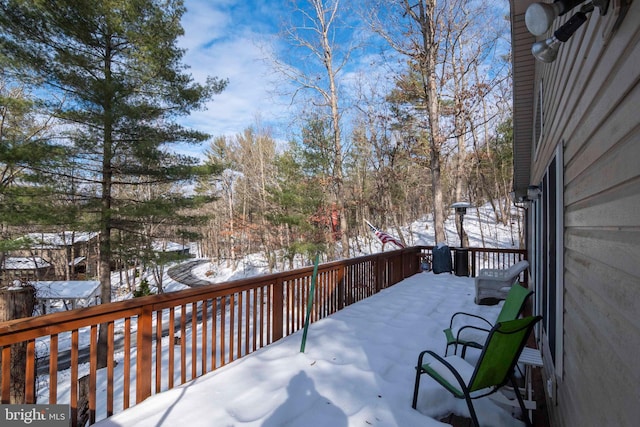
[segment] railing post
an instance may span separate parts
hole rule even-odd
[[[339,270],[337,286],[338,298],[338,305],[337,310],[342,310],[346,305],[345,301],[346,295],[345,288],[346,266],[343,265]]]
[[[273,286],[272,309],[272,323],[271,327],[272,331],[272,342],[275,342],[283,337],[283,324],[285,304],[284,303],[284,286],[281,278],[278,278],[276,282]]]
[[[414,248],[411,252],[410,256],[414,258],[410,262],[412,274],[416,274],[421,272],[421,258],[417,255],[419,254],[421,250],[419,249]]]
[[[385,269],[384,263],[382,259],[381,255],[378,255],[375,260],[376,266],[376,281],[375,285],[376,293],[379,293],[383,288],[383,277]]]
[[[477,267],[476,263],[477,255],[475,250],[471,250],[470,252],[471,260],[471,277],[476,277],[477,275],[476,269]]]
[[[151,395],[152,359],[152,340],[153,336],[152,329],[152,310],[150,305],[145,305],[140,309],[142,310],[138,318],[137,341],[136,388],[136,403],[140,403]]]
[[[420,260],[417,255],[419,253],[419,249],[414,248],[413,247],[407,255],[407,259],[406,262],[408,263],[409,267],[409,273],[407,277],[416,274],[420,272]]]

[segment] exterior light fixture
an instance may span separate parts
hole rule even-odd
[[[518,208],[525,209],[529,208],[530,202],[528,199],[526,194],[524,195],[513,190],[509,194],[511,200],[514,206]]]
[[[522,203],[526,201],[526,196],[524,196],[521,194],[516,193],[515,189],[514,191],[509,192],[509,196],[511,200],[514,204]]]
[[[527,190],[527,200],[531,201],[539,199],[542,193],[542,189],[538,186],[530,185]]]
[[[542,41],[533,44],[532,49],[532,53],[535,58],[542,62],[548,63],[553,62],[556,58],[561,44],[569,40],[569,39],[582,24],[587,21],[587,13],[593,10],[593,3],[589,3],[582,7],[580,11],[573,15],[568,21],[555,31],[552,37]]]
[[[588,18],[586,14],[593,11],[595,7],[599,8],[601,16],[606,14],[609,4],[609,0],[594,0],[581,7],[580,11],[575,14],[565,23],[554,32],[553,36],[545,40],[535,43],[532,47],[532,53],[534,57],[542,62],[548,63],[553,62],[556,58],[561,44],[567,41]],[[540,35],[548,30],[556,16],[562,15],[581,2],[577,1],[561,0],[551,4],[534,3],[530,6],[525,14],[525,21],[530,32],[535,35]],[[529,20],[527,20],[527,15],[529,15]]]
[[[527,9],[525,15],[525,23],[529,32],[536,36],[540,36],[548,31],[556,17],[563,15],[581,3],[584,0],[557,0],[552,3],[532,3]]]

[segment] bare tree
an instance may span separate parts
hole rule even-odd
[[[330,189],[332,198],[331,204],[335,206],[340,214],[340,226],[343,257],[349,257],[349,224],[345,209],[344,178],[344,153],[342,119],[344,104],[340,91],[341,74],[348,63],[352,52],[356,47],[350,44],[353,35],[344,18],[350,11],[338,0],[311,0],[305,3],[292,1],[293,16],[296,21],[284,24],[283,37],[291,48],[287,58],[275,59],[275,68],[294,84],[295,88],[292,99],[301,98],[310,103],[314,111],[325,110],[332,132],[332,164]]]
[[[435,0],[397,0],[385,1],[373,0],[368,5],[368,20],[373,30],[381,36],[408,65],[406,73],[398,77],[394,99],[409,105],[413,121],[406,121],[423,130],[422,134],[416,133],[420,142],[424,144],[423,151],[428,154],[428,165],[431,175],[431,186],[436,242],[444,242],[444,223],[448,204],[454,199],[466,199],[469,194],[466,188],[469,174],[467,155],[470,128],[477,129],[483,121],[493,120],[480,107],[493,88],[505,78],[505,73],[492,71],[490,76],[479,77],[478,69],[488,68],[493,64],[491,55],[495,55],[495,45],[501,35],[501,26],[490,26],[491,20],[500,16],[498,11],[487,11],[492,5],[462,0],[439,1]],[[451,191],[443,188],[451,182]],[[423,115],[422,123],[415,119]],[[455,153],[451,164],[450,153]]]
[[[429,153],[429,167],[431,175],[434,223],[436,243],[445,241],[444,224],[445,217],[443,192],[441,178],[442,162],[441,151],[447,137],[441,130],[442,116],[439,95],[439,84],[441,80],[437,73],[437,66],[443,62],[440,53],[440,46],[437,11],[435,0],[420,0],[416,1],[396,0],[379,2],[375,0],[368,18],[373,30],[384,38],[395,51],[408,58],[418,79],[415,88],[414,101],[417,112],[425,112],[427,133],[424,143],[429,145],[423,149]]]
[[[471,146],[469,136],[473,129],[483,128],[484,140],[490,136],[489,124],[495,124],[496,108],[490,106],[495,98],[494,91],[508,75],[504,66],[494,67],[502,62],[499,56],[494,56],[498,44],[507,29],[499,15],[490,10],[491,6],[484,3],[474,4],[449,0],[445,4],[443,12],[445,25],[443,29],[442,37],[446,43],[443,67],[450,70],[448,81],[444,83],[443,98],[449,100],[449,114],[452,118],[452,136],[456,143],[454,162],[455,201],[470,200],[472,196],[469,190],[470,168],[468,153]],[[460,222],[460,217],[456,215],[456,227],[459,234],[463,231]],[[492,73],[485,73],[480,70],[491,64]],[[468,245],[468,236],[463,232],[463,245]]]
[[[258,125],[248,128],[236,136],[229,154],[233,164],[233,168],[240,173],[238,188],[239,195],[242,242],[245,253],[250,253],[255,246],[259,245],[265,252],[267,259],[275,259],[275,251],[280,245],[277,235],[267,221],[267,217],[272,210],[268,195],[268,188],[274,185],[275,163],[275,143],[268,130]]]

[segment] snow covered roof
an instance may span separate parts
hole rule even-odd
[[[75,266],[86,260],[86,257],[84,256],[79,256],[81,257],[77,257],[68,264],[74,266]]]
[[[183,245],[173,242],[154,241],[152,244],[152,249],[157,252],[174,252],[189,251],[190,246]]]
[[[98,236],[98,232],[83,232],[66,231],[59,233],[30,233],[23,237],[25,237],[34,242],[33,246],[40,248],[49,248],[53,249],[66,246],[70,246],[75,243],[87,242]]]
[[[85,280],[83,281],[39,281],[30,283],[36,288],[36,295],[38,299],[84,299],[99,295],[100,282],[92,280]]]
[[[41,268],[46,268],[51,266],[51,264],[40,257],[8,257],[4,259],[3,269],[8,270],[33,270]]]

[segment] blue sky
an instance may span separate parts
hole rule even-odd
[[[271,46],[278,30],[277,10],[271,5],[282,3],[259,0],[244,1],[228,0],[185,0],[187,11],[183,18],[185,36],[179,40],[180,47],[188,49],[183,61],[191,67],[190,71],[196,81],[203,82],[207,75],[229,79],[229,85],[223,93],[216,96],[205,111],[194,112],[185,123],[214,136],[223,135],[233,135],[256,123],[258,116],[267,124],[282,117],[286,106],[283,100],[275,99],[272,93],[274,76],[269,65],[267,49]]]
[[[282,142],[290,137],[289,128],[296,106],[291,104],[291,96],[276,95],[276,90],[282,92],[290,83],[283,80],[282,76],[274,73],[271,50],[279,48],[281,54],[286,51],[285,43],[278,35],[283,19],[290,20],[293,16],[290,1],[256,0],[184,0],[187,11],[183,17],[184,36],[179,41],[179,45],[187,50],[183,62],[191,67],[190,72],[196,81],[203,82],[208,75],[229,79],[229,85],[223,93],[214,97],[207,110],[195,112],[181,123],[216,136],[237,134],[259,122],[262,126],[270,128],[275,139]],[[388,68],[394,62],[381,65],[378,58],[379,49],[370,45],[351,58],[350,68],[342,71],[339,83],[348,86],[347,94],[355,94],[355,83],[361,80],[375,89],[380,94],[382,85],[389,84],[389,76],[395,74]],[[495,13],[505,16],[508,12],[508,3],[502,0],[502,4],[492,4]],[[190,149],[189,154],[201,157],[208,144]],[[345,18],[352,24],[357,24],[356,13],[348,13]],[[341,8],[360,5],[347,0],[342,0]],[[306,69],[314,61],[298,64]],[[355,34],[366,37],[365,32],[360,30]],[[493,72],[488,68],[487,75]],[[359,79],[363,73],[366,77]]]
[[[223,93],[216,96],[205,111],[194,112],[184,123],[215,136],[237,134],[258,122],[272,131],[272,135],[278,142],[286,142],[292,135],[291,121],[300,105],[292,104],[292,83],[274,71],[272,49],[279,49],[279,56],[291,49],[279,35],[283,20],[299,19],[300,15],[293,15],[289,1],[249,0],[184,0],[187,11],[182,21],[186,36],[179,40],[179,46],[188,49],[183,62],[191,67],[190,72],[196,81],[203,82],[207,75],[229,79],[229,85]],[[351,58],[350,68],[341,72],[341,84],[352,87],[360,69],[366,69],[368,81],[375,81],[371,57],[362,53],[367,51],[360,50],[356,58]],[[298,63],[307,72],[312,72],[317,64],[316,60]],[[359,22],[354,13],[346,15],[346,19]],[[354,4],[344,1],[341,5],[341,10]]]

